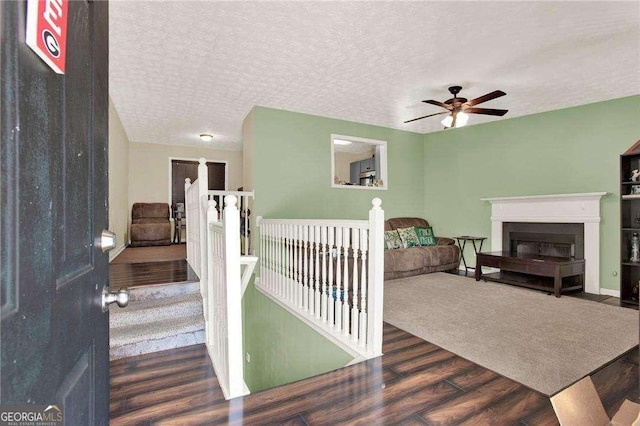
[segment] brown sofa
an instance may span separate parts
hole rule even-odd
[[[437,246],[421,246],[397,249],[385,250],[384,271],[384,279],[393,279],[434,272],[453,270],[457,270],[460,262],[460,250],[453,239],[441,237],[436,237]],[[385,221],[385,231],[413,227],[428,227],[429,225],[427,221],[421,218],[393,218]]]
[[[136,247],[152,246],[167,245],[171,245],[171,224],[169,219],[170,215],[169,205],[166,203],[134,203],[132,210],[132,220],[130,233],[131,239],[131,246]]]

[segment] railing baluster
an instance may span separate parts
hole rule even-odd
[[[303,308],[303,276],[302,265],[303,261],[302,256],[302,249],[303,245],[301,240],[302,236],[302,226],[296,226],[296,247],[297,245],[296,253],[297,259],[296,266],[298,279],[297,280],[297,303],[299,307]]]
[[[314,234],[315,245],[314,247],[315,259],[314,266],[315,264],[314,285],[314,305],[315,315],[317,319],[321,318],[320,291],[319,287],[320,285],[319,273],[320,269],[320,232],[321,230],[319,226],[313,226]]]
[[[303,291],[302,294],[302,306],[305,311],[309,310],[308,309],[307,299],[308,295],[307,280],[308,282],[307,273],[307,242],[306,238],[307,230],[307,226],[302,224],[300,237],[301,239],[301,252],[302,260],[301,265],[302,283],[301,281]]]
[[[327,227],[322,225],[321,230],[321,248],[322,252],[321,254],[322,260],[321,277],[322,281],[321,304],[321,316],[323,323],[327,323],[327,316],[328,294],[327,288],[328,278],[327,251]]]
[[[342,331],[345,336],[349,334],[349,287],[349,259],[350,237],[350,228],[342,228],[343,236],[343,258],[344,278],[343,280],[344,294],[342,302],[342,312],[343,324]]]
[[[335,310],[336,326],[338,331],[342,331],[342,300],[344,295],[341,282],[342,282],[342,242],[343,235],[340,228],[336,227],[335,229],[336,237],[336,258],[335,256],[336,264],[336,283],[335,290],[336,296],[333,308]]]
[[[366,295],[368,286],[368,282],[366,274],[367,270],[368,242],[368,230],[360,230],[361,238],[362,255],[361,286],[360,318],[360,323],[359,342],[361,348],[366,348],[367,338],[366,332],[367,328],[367,312]]]
[[[277,235],[276,240],[277,264],[278,264],[277,271],[278,295],[282,296],[284,294],[283,269],[283,244],[282,246],[283,238],[283,225],[277,223],[276,227],[276,231]]]
[[[352,244],[353,253],[353,270],[352,275],[353,283],[352,287],[353,295],[351,303],[352,304],[351,311],[351,338],[354,342],[358,340],[359,326],[358,327],[359,321],[358,299],[359,281],[358,266],[360,243],[360,229],[352,229],[353,245]]]
[[[293,298],[294,290],[294,282],[293,273],[294,262],[293,257],[294,253],[293,246],[293,233],[292,229],[293,225],[289,224],[284,226],[286,226],[288,242],[287,246],[288,254],[288,264],[287,279],[288,277],[287,286],[287,300],[291,303],[293,303],[294,297]]]
[[[334,329],[335,323],[335,302],[336,296],[335,291],[333,270],[334,260],[334,247],[333,249],[334,242],[334,238],[335,226],[329,226],[328,229],[328,257],[327,257],[329,269],[328,278],[328,296],[329,300],[328,309],[328,316],[329,326]]]
[[[313,279],[313,273],[314,269],[313,260],[314,232],[313,227],[314,226],[310,225],[306,227],[307,231],[307,249],[305,252],[305,256],[307,260],[307,303],[309,314],[314,317]]]

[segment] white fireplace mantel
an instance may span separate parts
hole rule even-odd
[[[480,200],[490,202],[492,206],[491,220],[492,224],[491,241],[492,251],[502,251],[502,231],[504,222],[574,223],[584,223],[585,285],[585,292],[596,294],[600,294],[599,276],[600,262],[600,200],[607,192],[563,194],[486,198]]]

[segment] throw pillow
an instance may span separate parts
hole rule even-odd
[[[402,248],[402,242],[398,233],[395,229],[391,231],[384,231],[385,250],[395,249]]]
[[[437,242],[435,237],[433,233],[432,227],[415,227],[415,232],[417,235],[419,242],[421,246],[436,246]]]
[[[413,227],[409,228],[400,228],[397,230],[401,240],[404,248],[407,248],[416,246],[420,246],[420,242],[416,233]]]

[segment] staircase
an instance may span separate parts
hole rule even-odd
[[[203,307],[198,282],[182,282],[180,283],[151,285],[130,289],[130,300],[128,306],[122,309],[110,309],[110,360],[202,343],[205,341]]]

